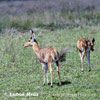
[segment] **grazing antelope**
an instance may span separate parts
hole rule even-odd
[[[89,69],[87,70],[91,71],[90,64],[90,51],[94,51],[94,45],[95,39],[93,37],[92,42],[89,42],[91,41],[85,38],[82,38],[78,40],[77,43],[77,47],[80,55],[81,61],[82,73],[84,70],[83,62],[84,58],[85,54],[86,55],[88,62]]]
[[[53,73],[52,66],[51,65],[52,61],[56,62],[56,67],[59,79],[59,85],[61,85],[61,82],[59,68],[59,61],[58,63],[59,59],[59,54],[55,47],[51,46],[46,48],[40,48],[35,37],[34,31],[32,29],[31,32],[32,30],[32,35],[30,39],[25,43],[24,42],[24,47],[32,46],[33,49],[40,62],[42,66],[43,80],[43,85],[45,85],[45,74],[47,74],[47,82],[49,85],[48,74],[48,67],[50,69],[51,77],[51,87],[53,87]]]

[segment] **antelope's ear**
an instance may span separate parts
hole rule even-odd
[[[31,28],[32,35],[34,32]]]
[[[92,41],[93,45],[95,41],[95,38],[93,38]]]
[[[33,36],[34,32],[31,28],[30,30],[30,31]]]
[[[35,38],[35,35],[33,30],[32,29],[30,30],[32,34],[32,39]]]

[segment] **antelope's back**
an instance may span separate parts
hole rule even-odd
[[[41,61],[45,62],[52,61],[56,59],[58,59],[58,54],[56,48],[52,46],[51,46],[47,48],[41,48],[40,52],[39,56],[40,54],[40,57]]]
[[[84,49],[86,49],[88,45],[89,42],[90,44],[90,41],[89,40],[85,38],[82,38],[78,40],[77,43],[77,48],[81,50]]]

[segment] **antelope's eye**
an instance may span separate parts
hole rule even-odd
[[[27,41],[30,42],[30,40]]]

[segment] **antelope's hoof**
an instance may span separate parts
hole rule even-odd
[[[91,70],[92,69],[89,69],[89,73]]]
[[[45,83],[43,83],[43,86],[45,86]]]
[[[50,83],[46,83],[49,85],[50,85]]]
[[[53,85],[51,85],[51,88],[53,88]]]

